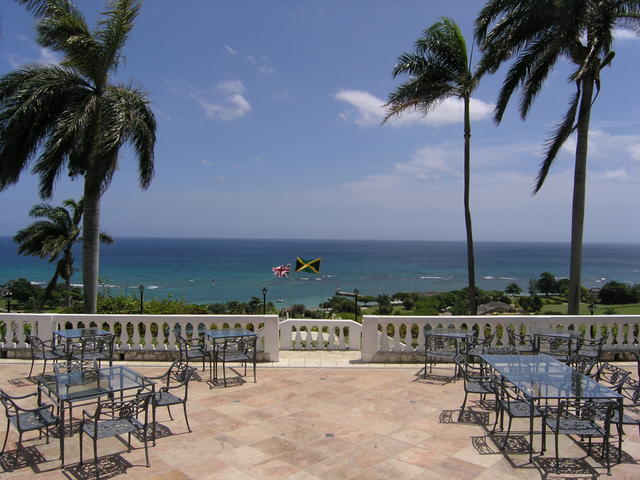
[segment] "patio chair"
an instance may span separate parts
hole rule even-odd
[[[454,360],[464,379],[464,390],[465,394],[463,402],[461,406],[458,421],[461,421],[463,417],[468,394],[476,394],[480,395],[480,402],[484,401],[486,395],[491,394],[495,395],[496,391],[495,378],[493,375],[487,373],[483,367],[476,367],[468,363],[463,355],[457,354]]]
[[[42,375],[44,375],[46,369],[47,361],[51,360],[55,362],[66,358],[66,354],[61,345],[53,345],[51,340],[45,341],[34,335],[28,336],[28,341],[30,345],[31,355],[31,367],[27,378],[31,378],[35,361],[36,359],[44,361]]]
[[[556,407],[547,406],[543,414],[542,451],[546,450],[546,432],[547,426],[554,434],[556,473],[559,469],[559,435],[573,435],[588,438],[588,455],[591,456],[593,438],[603,438],[602,450],[606,458],[607,473],[610,474],[610,451],[609,447],[610,427],[614,411],[617,407],[617,402],[594,402],[574,399],[570,400],[561,400]],[[599,425],[598,420],[604,420],[604,426]]]
[[[189,382],[197,369],[190,366],[183,362],[176,360],[163,375],[152,377],[145,377],[151,380],[161,380],[164,385],[160,387],[158,391],[154,393],[151,400],[152,404],[153,432],[153,441],[155,446],[156,437],[155,433],[156,425],[156,412],[157,408],[166,406],[171,420],[173,420],[170,408],[171,405],[177,405],[182,404],[184,412],[185,421],[189,432],[191,431],[188,419],[186,406],[188,397],[188,390]]]
[[[608,339],[609,335],[608,333],[603,335],[598,339],[588,339],[580,338],[578,341],[577,348],[575,354],[581,357],[587,357],[594,358],[598,361],[600,361],[602,350],[604,345]]]
[[[496,333],[492,333],[487,336],[480,342],[477,336],[472,337],[472,339],[469,345],[469,348],[467,352],[470,357],[479,356],[488,353]]]
[[[256,371],[256,354],[257,336],[249,337],[236,337],[226,338],[222,344],[216,344],[212,353],[213,357],[214,371],[214,378],[217,378],[217,364],[222,361],[223,378],[225,387],[227,385],[226,372],[226,364],[238,362],[244,365],[244,376],[247,376],[247,364],[252,362],[253,370],[254,383],[257,382]]]
[[[205,371],[205,361],[207,358],[211,359],[211,355],[204,340],[196,336],[191,339],[185,339],[182,335],[178,335],[176,339],[179,347],[180,355],[180,360],[186,362],[187,366],[191,360],[198,359],[202,359],[202,370]]]
[[[537,352],[551,356],[564,363],[569,363],[571,351],[571,339],[567,337],[546,336],[542,335],[538,337]]]
[[[507,328],[508,341],[513,351],[517,354],[531,354],[535,353],[535,349],[534,342],[532,335],[515,333],[516,332],[509,328]]]
[[[600,366],[596,374],[596,381],[605,385],[612,390],[618,392],[624,383],[626,378],[630,376],[630,372],[604,361]]]
[[[99,402],[94,413],[83,410],[79,439],[80,445],[80,464],[83,465],[83,434],[89,436],[93,442],[94,459],[96,478],[99,479],[97,444],[99,439],[127,434],[128,452],[131,452],[131,433],[142,431],[146,462],[146,466],[150,467],[148,448],[148,409],[151,398],[151,393],[138,393],[136,397],[117,401],[111,400]]]
[[[72,357],[78,360],[96,361],[99,369],[103,360],[108,360],[111,365],[113,351],[114,335],[100,335],[98,336],[94,336],[82,337],[79,344],[79,350],[75,352]]]
[[[584,357],[576,354],[572,355],[570,364],[573,369],[581,373],[594,380],[597,380],[598,369],[594,369],[599,361],[595,358],[589,357]]]
[[[437,359],[444,359],[450,361],[454,361],[456,357],[459,353],[458,342],[457,338],[443,336],[425,335],[425,379],[427,374],[427,365],[429,365],[429,373],[432,373],[432,368]],[[459,374],[457,364],[456,366],[454,376],[456,378]]]
[[[495,432],[499,419],[500,421],[500,430],[503,431],[503,420],[505,412],[509,417],[507,430],[505,438],[500,450],[504,449],[507,445],[513,418],[530,419],[532,415],[534,418],[542,417],[542,411],[537,407],[533,406],[533,415],[531,410],[532,404],[530,400],[525,399],[513,385],[502,380],[498,385],[497,391],[496,418],[492,432]]]
[[[15,401],[38,396],[38,392],[34,392],[23,396],[12,396],[0,389],[0,400],[4,407],[7,420],[7,428],[2,449],[0,456],[4,454],[9,434],[10,426],[13,425],[18,432],[19,436],[17,444],[19,450],[24,447],[22,443],[23,433],[31,431],[38,430],[39,434],[39,438],[42,438],[42,432],[45,432],[47,445],[49,442],[49,428],[58,424],[59,418],[53,412],[53,405],[41,405],[35,408],[28,409],[18,405]],[[18,459],[16,454],[14,465],[9,469],[12,470],[16,468]]]

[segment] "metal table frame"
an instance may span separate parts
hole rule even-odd
[[[533,451],[534,417],[535,403],[543,400],[584,399],[617,400],[622,409],[622,395],[607,388],[549,355],[543,354],[535,355],[481,355],[480,358],[502,377],[511,383],[530,403],[529,441],[529,462],[533,460]]]
[[[39,397],[44,394],[54,401],[59,408],[60,416],[59,422],[60,454],[62,467],[64,467],[64,428],[65,420],[64,415],[65,405],[70,405],[75,402],[88,402],[112,394],[129,390],[150,387],[151,392],[155,392],[155,382],[147,378],[134,370],[124,366],[112,366],[93,370],[79,370],[55,375],[44,375],[36,377]]]
[[[53,344],[56,344],[56,338],[60,339],[64,339],[65,349],[67,354],[67,358],[71,360],[72,351],[71,347],[74,339],[80,339],[88,337],[105,336],[111,335],[113,333],[96,327],[88,327],[86,328],[64,329],[53,330]],[[113,362],[113,341],[109,347],[109,366],[112,366]]]
[[[208,337],[212,346],[212,351],[210,357],[210,378],[213,382],[218,379],[213,377],[212,363],[216,355],[216,350],[222,342],[223,344],[226,339],[233,338],[238,338],[247,337],[254,338],[257,344],[257,335],[255,332],[242,328],[225,328],[219,329],[204,330],[205,337]]]

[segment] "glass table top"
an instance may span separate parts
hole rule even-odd
[[[534,331],[534,336],[555,337],[577,339],[581,338],[581,334],[579,332],[568,330],[561,330],[550,328],[542,328]]]
[[[465,338],[473,337],[476,333],[472,330],[465,331],[461,330],[445,328],[433,328],[430,330],[426,330],[426,328],[424,332],[425,336],[440,336],[444,337]]]
[[[114,366],[91,370],[81,370],[53,375],[44,375],[37,378],[38,384],[47,389],[60,400],[69,401],[87,398],[93,398],[125,390],[150,386],[155,383],[137,372],[125,366]]]
[[[538,355],[481,355],[481,358],[502,376],[510,382],[527,397],[533,399],[568,399],[575,398],[606,399],[615,400],[621,398],[619,394],[600,384],[549,355],[540,354]]]
[[[227,338],[257,336],[255,332],[240,328],[228,328],[222,329],[204,330],[204,334],[213,339],[222,339]]]
[[[94,336],[102,336],[109,335],[112,333],[95,327],[91,327],[89,328],[63,329],[54,331],[54,335],[64,338],[70,339],[87,337]]]

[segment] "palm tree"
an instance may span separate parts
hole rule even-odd
[[[72,252],[73,245],[81,240],[80,224],[83,212],[83,201],[77,202],[69,198],[63,202],[64,207],[56,207],[46,204],[35,205],[28,214],[33,218],[38,218],[42,219],[17,232],[13,240],[19,244],[19,253],[25,255],[31,255],[48,258],[50,263],[57,261],[54,274],[47,286],[42,301],[43,306],[55,287],[60,276],[65,281],[65,288],[68,292],[71,287],[71,278],[74,270],[73,265],[74,260]],[[109,244],[113,243],[113,239],[105,233],[100,233],[100,239],[102,243]],[[67,302],[70,307],[70,296],[67,296]]]
[[[414,51],[401,54],[393,71],[394,77],[404,74],[409,76],[408,80],[397,88],[389,97],[387,114],[384,121],[405,111],[414,109],[426,114],[447,98],[452,97],[462,99],[464,106],[464,206],[467,248],[468,284],[468,296],[471,315],[477,315],[474,250],[469,196],[470,192],[470,103],[471,95],[477,85],[477,80],[471,71],[470,63],[465,40],[457,24],[450,18],[441,18],[440,21],[427,28],[415,43]]]
[[[108,78],[119,66],[124,45],[140,8],[141,0],[111,0],[97,27],[91,31],[78,9],[68,0],[15,0],[31,9],[39,19],[37,26],[37,40],[39,44],[62,54],[65,58],[61,65],[32,65],[21,68],[0,78],[0,191],[18,181],[19,175],[39,152],[31,172],[40,176],[40,196],[44,199],[51,197],[55,180],[66,169],[70,177],[82,177],[84,181],[83,258],[84,312],[95,314],[99,263],[99,225],[101,196],[108,187],[117,167],[119,149],[125,143],[130,143],[137,158],[140,185],[145,190],[153,178],[156,123],[145,91],[130,85],[112,85]]]
[[[582,244],[584,218],[588,136],[591,107],[600,88],[600,71],[613,60],[613,30],[616,25],[627,24],[637,29],[640,25],[640,0],[490,0],[480,12],[475,24],[475,36],[484,54],[477,73],[494,72],[506,61],[514,58],[500,91],[495,111],[496,122],[500,122],[513,92],[520,88],[520,116],[526,118],[532,103],[541,90],[545,80],[560,58],[567,58],[576,66],[568,80],[576,85],[576,91],[571,97],[567,111],[550,136],[534,189],[534,194],[539,191],[560,148],[573,132],[577,132],[574,174],[569,295],[568,300],[568,314],[579,314]]]

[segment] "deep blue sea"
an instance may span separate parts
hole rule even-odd
[[[404,291],[430,292],[456,289],[466,286],[466,251],[465,242],[420,241],[201,239],[118,238],[114,245],[101,247],[100,279],[105,285],[102,290],[117,294],[128,293],[137,297],[139,284],[145,285],[145,296],[183,298],[188,302],[207,303],[234,300],[246,301],[253,296],[262,298],[262,287],[268,288],[267,300],[283,306],[300,302],[313,307],[334,294],[337,288],[348,291],[357,288],[363,296]],[[476,242],[476,269],[478,286],[485,289],[502,289],[507,283],[516,282],[526,291],[529,279],[547,270],[560,278],[569,276],[569,245],[561,243]],[[609,280],[635,283],[640,281],[640,244],[585,244],[583,255],[583,284],[588,287],[599,286]],[[25,278],[33,282],[48,282],[54,267],[42,258],[19,256],[11,237],[0,237],[0,284],[12,279]],[[297,255],[309,260],[322,256],[320,275],[292,272],[289,278],[275,278],[270,267],[290,263],[294,268]],[[77,269],[81,269],[81,253],[79,249],[75,255]],[[74,275],[74,283],[81,284],[81,271]]]

